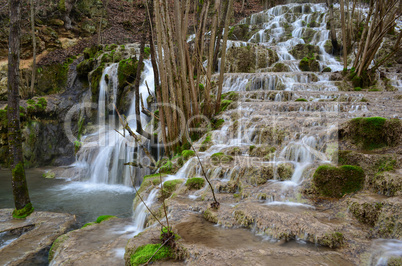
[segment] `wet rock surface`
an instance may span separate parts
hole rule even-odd
[[[16,238],[12,237],[7,245],[0,247],[0,263],[3,265],[42,265],[47,263],[47,261],[43,261],[44,256],[48,251],[54,240],[59,236],[65,233],[75,222],[75,216],[73,215],[61,213],[41,212],[35,211],[25,219],[13,219],[11,214],[12,214],[13,209],[0,209],[0,234],[5,234],[0,237],[4,237],[7,234],[16,236]]]
[[[124,265],[124,249],[129,239],[134,235],[134,231],[130,231],[130,226],[132,223],[131,219],[111,218],[100,223],[96,223],[68,233],[59,237],[55,242],[55,243],[51,250],[49,258],[51,265]]]

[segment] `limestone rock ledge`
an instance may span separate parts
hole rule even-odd
[[[0,265],[26,265],[31,264],[43,257],[55,239],[66,232],[76,221],[75,216],[67,213],[57,213],[36,211],[25,219],[12,219],[12,213],[13,209],[0,209],[0,233],[7,232],[11,232],[20,236],[9,244],[0,249]]]

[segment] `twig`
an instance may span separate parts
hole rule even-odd
[[[148,265],[151,261],[152,259],[156,254],[166,243],[170,241],[173,236],[174,238],[174,234],[168,238],[155,252],[151,257],[146,263],[145,265]]]
[[[134,182],[132,176],[130,176],[130,179],[132,183],[132,185],[136,193],[136,194],[140,199],[144,205],[150,213],[157,221],[162,227],[162,228],[165,227],[156,216],[150,209],[145,202],[136,188],[134,184]]]
[[[167,227],[170,228],[167,214],[166,210],[165,199],[163,199],[163,207],[164,211],[167,224]],[[161,173],[159,173],[160,179],[161,184],[162,184],[162,177]],[[161,187],[161,189],[163,189],[162,186]]]

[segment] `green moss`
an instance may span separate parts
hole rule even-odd
[[[194,177],[195,178],[191,178],[187,179],[185,186],[186,185],[189,189],[199,189],[203,187],[205,183],[205,182],[204,178]]]
[[[186,160],[187,160],[192,157],[195,156],[195,152],[192,150],[183,150],[182,153],[183,158]]]
[[[319,64],[317,60],[313,57],[309,58],[310,57],[304,57],[299,63],[299,68],[303,71],[319,71]]]
[[[168,161],[158,170],[162,173],[168,173],[168,174],[172,172],[173,166],[173,162],[169,160],[170,161]]]
[[[79,141],[74,141],[74,150],[75,154],[79,151],[82,145],[83,144]]]
[[[223,154],[225,153],[220,152],[211,155],[211,163],[214,165],[221,163],[228,163],[234,160],[235,159],[231,156]]]
[[[218,217],[216,212],[212,211],[209,209],[208,209],[204,211],[203,215],[204,219],[210,222],[217,224],[218,222]]]
[[[82,77],[87,77],[88,73],[91,72],[95,65],[95,60],[92,58],[88,58],[90,59],[86,59],[79,63],[76,68],[78,75],[80,75]],[[103,57],[102,58],[103,60]]]
[[[299,102],[306,102],[309,101],[303,98],[299,98],[294,101]]]
[[[90,222],[85,224],[80,228],[86,228],[84,227],[90,226],[96,224],[96,222]]]
[[[101,65],[92,72],[90,80],[91,84],[92,100],[95,102],[99,101],[98,100],[99,91],[99,87],[101,80],[102,74],[105,66],[103,62]]]
[[[18,210],[16,209],[15,208],[12,214],[13,218],[18,219],[23,219],[30,215],[34,210],[34,209],[31,203],[27,203],[23,208]]]
[[[98,223],[100,223],[104,221],[108,220],[112,218],[116,218],[116,216],[110,215],[101,215],[103,216],[99,216],[96,220],[95,222]]]
[[[399,135],[401,131],[401,121],[398,119],[387,119],[380,117],[372,117],[368,118],[356,118],[349,121],[350,131],[350,135],[344,137],[351,137],[354,143],[358,146],[364,149],[371,150],[381,148],[387,146],[392,146],[397,145],[399,139]]]
[[[143,181],[144,180],[157,177],[158,179],[161,175],[162,178],[168,175],[164,173],[154,173],[156,174],[147,175],[143,177]]]
[[[53,243],[49,251],[48,260],[51,261],[53,259],[55,252],[62,243],[63,243],[69,238],[67,234],[66,234],[59,236]]]
[[[58,4],[58,7],[59,11],[63,13],[66,12],[65,0],[60,0]]]
[[[42,175],[44,178],[51,179],[55,178],[55,173],[51,171],[48,171],[46,172]]]
[[[130,83],[132,83],[135,79],[137,70],[138,62],[135,58],[131,58],[123,60],[122,59],[119,63],[118,68],[118,78],[119,88],[121,89],[123,88]]]
[[[174,254],[171,248],[167,246],[162,246],[161,248],[161,244],[150,244],[142,246],[141,246],[136,249],[135,252],[131,255],[130,262],[132,266],[142,265],[148,262],[149,258],[150,260],[153,255],[153,257],[151,261],[166,260],[164,259],[174,258]]]
[[[220,128],[225,121],[224,119],[213,119],[212,122],[213,129],[215,129],[215,130]]]
[[[151,53],[151,51],[150,47],[145,47],[144,50],[144,58],[147,59],[148,59]]]
[[[317,190],[321,195],[330,197],[339,198],[346,194],[358,191],[362,189],[364,184],[365,176],[364,172],[361,167],[348,165],[344,165],[340,167],[337,167],[329,165],[323,165],[318,167],[314,174],[313,179],[313,183]]]
[[[233,102],[232,100],[228,100],[224,99],[226,100],[221,100],[220,111],[221,112],[225,111],[226,109],[227,111],[228,106]]]
[[[202,141],[200,149],[201,153],[202,151],[206,151],[208,149],[212,142],[211,137],[212,136],[211,133],[207,133],[207,135],[203,142]]]
[[[362,88],[360,87],[356,87],[355,86],[354,91],[362,91]]]
[[[321,71],[324,72],[332,72],[332,69],[330,67],[326,67]]]
[[[168,198],[177,188],[177,186],[183,183],[183,180],[181,179],[173,179],[175,180],[170,180],[163,183],[162,195],[164,198]]]

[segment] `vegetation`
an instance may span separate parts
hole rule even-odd
[[[367,150],[371,150],[381,148],[387,146],[394,146],[399,143],[399,139],[400,133],[402,129],[401,121],[398,119],[387,119],[380,117],[372,117],[368,118],[356,118],[349,121],[348,125],[348,129],[345,131],[341,131],[341,137],[345,138],[349,138],[359,147]]]
[[[185,185],[190,189],[199,189],[203,187],[205,182],[204,178],[194,177],[195,178],[191,178],[187,179],[186,183]]]
[[[138,247],[132,255],[130,261],[132,266],[142,265],[146,263],[151,259],[151,261],[163,260],[167,259],[174,258],[174,254],[171,247],[167,246],[161,246],[161,244],[149,244],[142,246]]]
[[[322,195],[328,197],[339,198],[348,193],[356,192],[362,189],[364,184],[365,176],[364,172],[361,167],[348,165],[344,165],[340,167],[337,167],[329,165],[323,165],[318,167],[314,174],[313,179],[313,183],[318,192]]]
[[[108,220],[112,218],[116,218],[116,216],[110,215],[101,215],[103,216],[99,216],[96,220],[95,222],[98,223],[100,223],[104,221]]]

